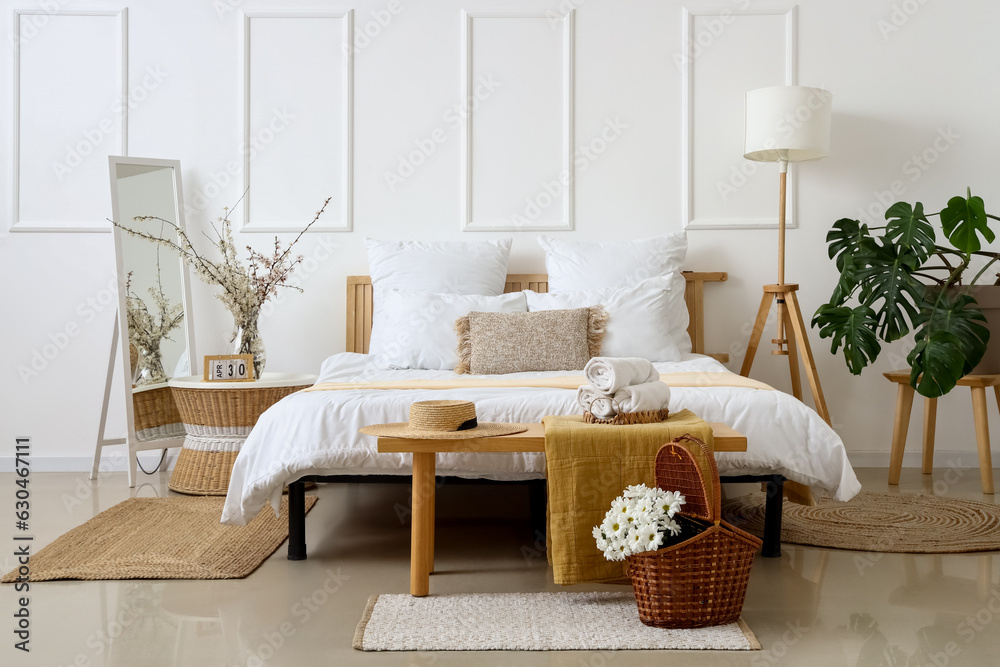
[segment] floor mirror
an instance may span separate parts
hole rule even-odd
[[[91,479],[97,476],[103,447],[110,445],[128,445],[128,486],[135,487],[139,451],[162,450],[182,445],[185,431],[167,381],[173,376],[190,376],[195,358],[188,270],[176,251],[155,242],[135,236],[114,225],[112,231],[119,297],[107,371],[105,392]],[[180,162],[175,160],[109,156],[113,220],[130,229],[177,242],[177,229],[184,226]],[[106,438],[105,431],[109,406],[118,399],[124,402],[127,425],[125,438]],[[119,397],[115,395],[115,368],[121,369],[124,392]]]

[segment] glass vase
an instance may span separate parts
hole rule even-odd
[[[234,354],[253,354],[253,362],[254,379],[259,380],[262,376],[266,363],[266,354],[256,317],[250,317],[236,324],[232,339]]]
[[[140,386],[167,382],[168,378],[163,367],[161,352],[158,347],[154,349],[140,349],[139,351],[136,377],[134,381],[135,386]]]

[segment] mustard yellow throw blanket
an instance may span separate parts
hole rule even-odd
[[[686,433],[704,441],[713,450],[712,430],[706,422],[686,409],[660,423],[619,426],[588,424],[579,416],[549,416],[544,418],[548,489],[548,557],[554,571],[555,583],[564,585],[591,582],[627,582],[626,563],[606,561],[596,546],[591,529],[602,521],[612,502],[628,485],[644,483],[648,486],[655,485],[654,459],[660,446]]]
[[[439,390],[486,387],[491,388],[547,388],[575,390],[588,383],[587,379],[582,376],[563,376],[543,378],[482,378],[435,380],[407,380],[359,382],[322,382],[302,390],[303,392],[345,390]],[[774,391],[773,387],[758,381],[731,373],[680,372],[661,374],[659,380],[673,387],[732,387]]]

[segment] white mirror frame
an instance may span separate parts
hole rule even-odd
[[[184,444],[184,435],[139,441],[136,432],[131,367],[129,354],[124,261],[122,249],[122,230],[112,226],[112,233],[118,282],[118,310],[111,347],[104,404],[100,424],[91,479],[97,476],[102,447],[114,444],[127,444],[129,452],[128,475],[129,487],[134,487],[137,473],[137,451],[166,449]],[[128,223],[119,219],[117,172],[118,165],[164,167],[172,169],[177,222],[180,228],[185,229],[182,181],[179,160],[109,156],[112,208],[113,220],[123,224]],[[111,387],[114,380],[115,355],[116,349],[121,371],[120,378],[124,387],[121,398],[125,406],[127,425],[126,437],[109,440],[104,437],[108,409],[112,392]],[[189,275],[186,263],[178,257],[184,313],[183,327],[186,339],[187,354],[192,372],[197,371]]]

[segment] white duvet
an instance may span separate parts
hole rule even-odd
[[[222,523],[242,525],[255,516],[268,499],[277,512],[283,486],[305,475],[411,474],[409,454],[378,454],[375,437],[358,434],[358,429],[369,424],[407,421],[410,404],[420,400],[461,399],[474,401],[480,421],[538,422],[548,414],[579,414],[575,390],[542,388],[470,388],[449,390],[344,390],[295,393],[281,400],[260,417],[236,459],[223,512]],[[741,388],[673,387],[669,407],[672,412],[688,408],[706,420],[728,424],[748,437],[747,452],[720,452],[716,456],[721,475],[749,475],[780,474],[845,502],[861,489],[840,438],[811,408],[784,392]],[[540,453],[456,453],[437,455],[437,474],[510,481],[545,477],[545,456]],[[460,376],[450,371],[406,370],[372,370],[367,354],[343,353],[330,356],[322,366],[319,382],[365,382],[386,380],[455,379],[484,376]],[[691,371],[730,373],[721,363],[701,355],[687,355],[682,362],[656,363],[657,370],[665,373]],[[565,371],[510,374],[502,377],[525,378],[568,375]]]

